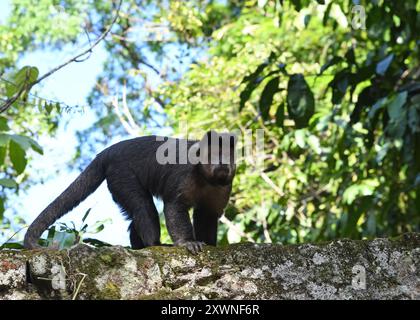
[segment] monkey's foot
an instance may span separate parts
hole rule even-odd
[[[179,240],[175,242],[175,245],[178,246],[185,247],[189,252],[193,254],[197,254],[203,250],[203,246],[206,244],[204,242],[196,241]]]

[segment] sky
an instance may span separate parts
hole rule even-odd
[[[34,158],[28,172],[33,180],[39,182],[32,185],[26,193],[21,192],[10,201],[14,203],[13,208],[29,223],[75,179],[80,172],[75,167],[75,170],[68,170],[67,165],[74,155],[77,143],[75,131],[90,127],[95,119],[93,112],[86,108],[84,114],[74,113],[62,115],[62,120],[56,137],[44,137],[38,141],[44,148],[44,155],[32,154]],[[99,45],[94,50],[90,58],[82,63],[72,63],[45,80],[40,87],[36,86],[37,94],[42,97],[64,102],[68,105],[87,105],[86,98],[103,66],[106,56],[105,50]],[[86,222],[91,225],[100,220],[111,219],[112,223],[105,224],[105,228],[101,233],[89,236],[112,244],[129,245],[129,240],[127,230],[128,222],[124,220],[118,207],[113,201],[104,182],[97,191],[71,212],[58,221],[63,222],[75,221],[76,226],[80,226],[82,217],[88,209],[93,208]],[[20,61],[18,66],[32,65],[37,67],[42,74],[73,56],[76,51],[70,47],[58,52],[41,51],[28,54]],[[0,25],[10,11],[9,0],[0,0]],[[11,216],[11,211],[6,209],[5,216]],[[22,239],[24,232],[23,230],[16,240]]]

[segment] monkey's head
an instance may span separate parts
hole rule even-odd
[[[203,174],[207,181],[213,184],[226,185],[230,184],[232,181],[236,171],[236,161],[235,150],[237,139],[236,135],[229,133],[217,133],[214,129],[205,134],[199,143],[199,150],[200,160],[198,165],[202,174]]]

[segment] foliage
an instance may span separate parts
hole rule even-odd
[[[267,1],[264,5],[245,7],[238,19],[214,32],[209,51],[213,54],[209,60],[192,66],[180,82],[161,85],[161,92],[170,101],[167,107],[171,119],[187,121],[191,131],[213,127],[247,130],[265,129],[266,152],[265,171],[259,172],[250,166],[241,165],[234,189],[234,202],[227,214],[246,233],[252,235],[255,241],[293,242],[322,240],[340,237],[356,238],[393,235],[403,232],[420,230],[420,152],[419,57],[417,28],[420,21],[417,1],[393,2],[361,2],[368,18],[366,30],[350,28],[352,2],[338,1],[323,5],[312,2],[282,2]]]
[[[40,244],[46,247],[58,247],[59,249],[68,248],[76,244],[84,242],[99,247],[104,246],[108,246],[108,244],[98,240],[85,237],[88,235],[94,235],[100,232],[105,228],[105,224],[112,222],[110,219],[107,219],[100,221],[95,222],[94,225],[90,226],[85,222],[90,213],[92,209],[88,209],[85,213],[82,219],[80,228],[75,225],[73,221],[69,224],[63,223],[59,223],[57,227],[53,226],[48,229],[48,235],[46,239],[41,239]]]
[[[45,0],[41,1],[23,0],[13,0],[11,7],[12,11],[5,24],[0,24],[0,105],[3,106],[8,99],[19,98],[5,111],[1,109],[0,118],[0,222],[0,237],[9,231],[13,225],[21,226],[24,222],[21,217],[3,217],[8,198],[11,193],[17,193],[31,184],[31,180],[25,170],[33,155],[30,150],[43,154],[43,148],[36,142],[41,135],[53,135],[58,125],[58,116],[62,110],[60,104],[36,95],[36,89],[31,88],[31,83],[37,80],[39,73],[38,69],[33,66],[16,67],[17,61],[31,50],[37,50],[49,45],[61,46],[67,41],[75,39],[82,29],[80,25],[83,20],[87,1],[70,1],[66,4],[66,8],[60,7],[58,1]]]
[[[183,133],[183,123],[187,122],[189,132],[198,137],[206,129],[239,129],[242,133],[264,129],[265,153],[263,171],[245,159],[239,163],[231,204],[226,211],[227,222],[221,227],[219,238],[223,243],[243,240],[285,242],[317,241],[342,237],[363,238],[390,236],[409,231],[420,231],[420,75],[419,56],[420,3],[416,0],[400,1],[294,1],[267,0],[263,1],[143,1],[125,0],[118,24],[104,45],[110,56],[88,101],[99,118],[90,129],[79,133],[79,156],[89,159],[88,146],[93,143],[127,135],[125,123],[133,120],[137,134],[155,132],[169,127],[176,133]],[[13,42],[14,48],[6,51],[0,70],[12,69],[22,50],[31,50],[39,46],[61,47],[64,42],[86,33],[100,35],[113,3],[101,1],[60,1],[71,19],[67,29],[41,20],[48,10],[36,16],[29,8],[33,1],[15,0],[10,27],[2,26],[0,30],[0,49]],[[52,130],[51,122],[57,114],[40,113],[24,104],[24,94],[14,108],[0,118],[0,168],[4,169],[0,182],[3,188],[13,188],[23,180],[27,149],[41,150],[27,130],[27,122],[37,118],[38,125],[31,128],[37,135]],[[120,94],[125,85],[129,113],[118,115],[110,97]],[[18,90],[23,80],[36,75],[35,69],[22,69],[9,78],[17,83],[15,89],[5,86],[3,90]],[[42,9],[51,6],[56,2],[43,0]],[[6,197],[0,189],[0,210]],[[84,18],[89,28],[79,28]]]

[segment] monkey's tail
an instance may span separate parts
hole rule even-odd
[[[69,185],[67,189],[42,211],[40,215],[34,220],[28,229],[24,239],[24,248],[31,249],[39,247],[38,240],[44,231],[57,220],[70,211],[97,189],[105,178],[105,171],[102,164],[103,163],[102,154],[99,154],[76,179],[76,180]]]

